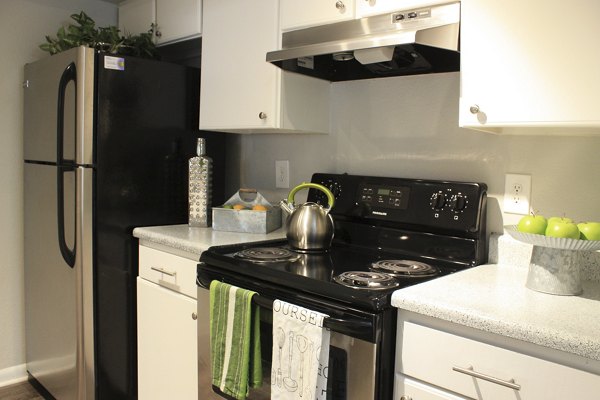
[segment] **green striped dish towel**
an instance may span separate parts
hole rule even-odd
[[[251,291],[217,281],[212,281],[210,285],[210,336],[212,379],[212,384],[224,393],[236,399],[243,400],[248,396],[249,387],[259,387],[262,383],[262,375],[260,337],[260,316],[258,306],[252,304],[252,297],[256,292]]]

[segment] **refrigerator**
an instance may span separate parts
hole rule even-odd
[[[224,202],[225,139],[223,134],[198,131],[199,93],[199,70],[165,62],[107,55],[83,46],[25,65],[24,101],[25,291],[26,365],[31,383],[57,399],[137,399],[136,307],[137,241],[131,234],[134,227],[187,223],[187,160],[195,154],[197,137],[207,138],[207,154],[214,159],[213,204]]]

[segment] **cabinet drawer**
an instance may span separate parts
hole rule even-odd
[[[191,260],[147,247],[143,246],[139,246],[139,276],[147,280],[158,284],[169,289],[179,292],[195,299],[197,296],[196,277],[196,273],[198,261]]]
[[[398,327],[399,350],[396,367],[398,373],[404,374],[468,397],[486,400],[527,399],[525,400],[569,398],[581,400],[588,399],[596,399],[600,390],[600,377],[596,375],[459,336],[413,323],[401,321]],[[506,387],[512,383],[519,385],[519,389]],[[483,376],[498,380],[494,383],[484,379]]]

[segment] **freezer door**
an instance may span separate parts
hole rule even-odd
[[[25,185],[25,299],[26,355],[27,370],[35,378],[57,399],[94,399],[93,295],[92,272],[91,207],[91,192],[92,170],[88,168],[61,169],[57,166],[37,163],[25,163],[24,171]],[[61,208],[65,209],[63,213],[56,211]]]
[[[94,53],[92,49],[80,47],[25,65],[24,98],[24,160],[47,162],[55,164],[74,163],[81,165],[88,165],[93,163],[92,145],[93,141],[94,65]]]

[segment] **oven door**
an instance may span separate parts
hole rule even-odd
[[[325,313],[331,316],[325,324],[331,330],[329,368],[320,372],[328,376],[328,389],[325,398],[335,400],[367,400],[376,398],[377,332],[378,316],[312,298],[258,281],[253,281],[221,271],[210,271],[211,267],[201,265],[198,269],[198,335],[199,399],[221,399],[230,397],[218,393],[218,388],[213,387],[211,383],[209,300],[209,286],[211,281],[216,279],[243,288],[256,291],[260,295],[254,297],[254,301],[261,307],[261,341],[263,368],[263,382],[262,387],[250,390],[248,400],[270,399],[270,387],[275,381],[271,382],[271,367],[273,338],[272,321],[272,303],[275,298]]]

